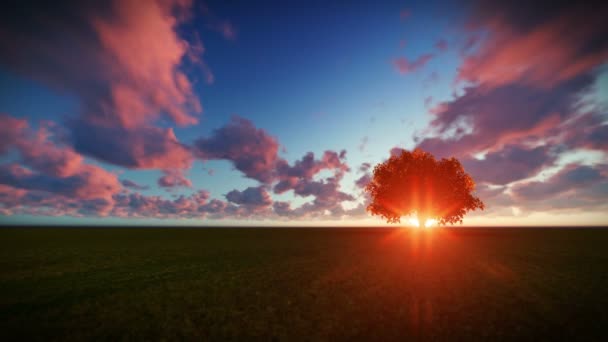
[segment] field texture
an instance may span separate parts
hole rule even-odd
[[[0,340],[172,340],[183,339],[214,340],[394,340],[481,340],[519,339],[604,340],[608,337],[608,229],[438,229],[427,231],[399,229],[30,229],[0,229]]]

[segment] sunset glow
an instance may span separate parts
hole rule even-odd
[[[433,219],[427,219],[423,227],[424,228],[431,228],[437,225],[437,220]],[[414,227],[418,228],[422,228],[417,218],[409,218],[408,221],[409,224]]]
[[[437,222],[437,220],[433,219],[427,219],[425,223],[425,227],[428,228],[435,226]]]

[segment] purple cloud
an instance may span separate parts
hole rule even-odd
[[[204,160],[218,159],[222,159],[231,161],[236,169],[244,173],[246,177],[254,179],[264,183],[271,183],[275,176],[274,172],[278,158],[279,145],[276,139],[261,129],[256,128],[250,120],[234,116],[229,124],[214,131],[211,137],[207,138],[201,138],[195,141],[194,146],[194,152],[196,156]]]
[[[225,196],[228,201],[239,205],[248,206],[268,206],[272,204],[272,201],[267,191],[262,187],[249,187],[243,191],[233,190],[226,194]]]

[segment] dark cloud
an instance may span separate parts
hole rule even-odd
[[[556,155],[545,146],[528,149],[518,146],[510,145],[499,151],[488,153],[482,161],[474,158],[469,158],[462,160],[463,165],[465,169],[476,181],[502,185],[515,181],[531,177],[535,175],[543,169],[556,161]]]
[[[592,77],[585,75],[548,89],[524,85],[516,83],[489,88],[478,86],[472,86],[465,89],[463,94],[451,101],[440,104],[430,125],[441,136],[424,138],[418,143],[418,147],[440,156],[463,156],[488,150],[495,151],[509,144],[517,144],[527,140],[537,141],[543,138],[576,112],[576,101],[580,92],[588,88],[594,82]],[[471,130],[467,135],[466,130]]]
[[[551,199],[558,195],[571,191],[576,192],[589,186],[594,185],[606,180],[606,166],[594,167],[583,165],[569,164],[557,173],[545,181],[535,181],[519,184],[512,188],[512,192],[515,198],[523,201]]]
[[[323,153],[321,159],[315,161],[314,153],[309,152],[300,160],[296,160],[293,166],[288,165],[284,160],[277,164],[277,177],[285,182],[292,183],[294,181],[299,179],[310,180],[316,175],[323,170],[332,170],[341,174],[349,171],[349,167],[344,160],[346,156],[344,150],[340,153],[328,150]],[[281,193],[281,191],[274,190],[278,193]]]
[[[597,112],[595,113],[588,113],[577,117],[562,126],[562,129],[555,133],[562,136],[564,144],[573,148],[582,148],[592,150],[608,151],[608,122],[605,113],[601,112]]]
[[[147,186],[141,185],[133,181],[127,179],[123,179],[122,181],[121,179],[121,183],[124,187],[136,190],[147,190],[150,188]]]
[[[596,68],[608,59],[608,30],[600,18],[606,17],[608,6],[582,6],[574,2],[502,2],[478,1],[473,3],[473,13],[469,21],[472,37],[476,37],[478,48],[465,57],[457,78],[470,83],[460,94],[452,100],[442,103],[431,111],[434,116],[429,131],[438,134],[433,137],[423,137],[417,147],[442,156],[469,156],[475,153],[487,151],[505,154],[509,151],[499,152],[504,146],[547,141],[552,144],[561,144],[554,137],[568,120],[576,116],[579,109],[580,95],[589,90],[594,81]],[[596,129],[585,134],[577,141],[578,146],[592,145],[582,141],[601,139],[603,127],[596,125]],[[479,40],[478,30],[486,31],[486,39]]]
[[[278,159],[278,155],[279,145],[276,139],[261,129],[256,128],[251,121],[238,117],[233,117],[231,122],[225,126],[215,130],[210,138],[201,138],[195,141],[194,146],[194,151],[197,156],[203,160],[218,159],[222,159],[231,161],[236,169],[244,173],[246,177],[254,179],[264,183],[271,183],[275,177],[275,170]]]
[[[273,204],[273,209],[276,214],[281,217],[292,217],[294,214],[293,210],[290,203],[289,202],[279,201],[275,201]]]
[[[189,168],[193,159],[189,148],[178,141],[171,128],[166,129],[149,126],[130,128],[91,124],[85,121],[75,121],[70,124],[71,132],[71,141],[76,151],[102,161],[129,168],[137,169],[144,168]]]
[[[230,202],[240,205],[247,206],[268,206],[272,204],[272,201],[267,191],[262,187],[249,187],[243,191],[233,190],[226,194],[226,199]]]

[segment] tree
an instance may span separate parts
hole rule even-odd
[[[442,159],[438,161],[429,153],[417,149],[412,152],[404,150],[399,156],[395,155],[383,163],[375,166],[372,179],[365,189],[370,194],[371,202],[367,208],[370,213],[384,218],[390,223],[399,223],[402,216],[408,216],[416,213],[420,225],[424,225],[427,219],[436,219],[439,225],[461,223],[467,211],[479,209],[483,210],[485,206],[480,199],[472,195],[475,188],[475,182],[464,170],[463,166],[456,158]]]

